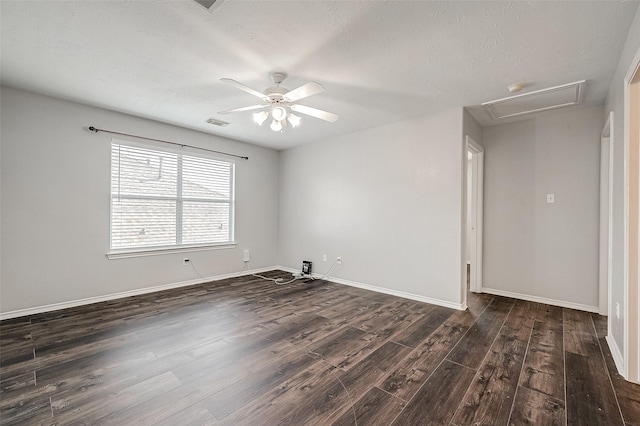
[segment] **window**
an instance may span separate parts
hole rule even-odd
[[[161,249],[229,244],[233,243],[234,191],[234,163],[195,155],[145,148],[113,141],[111,156],[111,209],[110,250],[123,251],[134,249]]]

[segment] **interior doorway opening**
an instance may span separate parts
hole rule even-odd
[[[466,136],[467,167],[466,178],[466,194],[467,198],[466,203],[466,257],[465,261],[466,279],[465,290],[475,292],[482,292],[482,252],[483,230],[483,182],[484,152],[483,148],[470,137]]]

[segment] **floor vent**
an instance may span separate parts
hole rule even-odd
[[[585,80],[575,82],[522,94],[484,103],[482,105],[487,111],[493,120],[519,116],[563,107],[577,105],[582,102],[584,94],[584,88]]]
[[[227,122],[213,118],[209,118],[206,122],[213,125],[222,127],[227,125],[231,123]]]

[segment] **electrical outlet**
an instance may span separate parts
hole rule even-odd
[[[341,265],[342,263],[342,259],[339,255],[339,257],[337,257],[337,264]]]
[[[186,266],[190,264],[190,259],[188,258],[183,258],[182,266]]]
[[[618,302],[616,304],[616,318],[619,319],[620,319],[620,306]]]
[[[327,260],[327,255],[325,254],[323,254],[322,259],[323,262],[326,262]]]
[[[249,262],[250,260],[250,251],[247,249],[245,249],[243,253],[243,261],[245,262]]]

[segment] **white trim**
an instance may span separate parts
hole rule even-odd
[[[600,220],[600,253],[599,266],[602,267],[606,263],[606,276],[603,277],[602,271],[599,271],[599,314],[607,316],[609,312],[613,312],[612,306],[612,297],[611,293],[613,268],[612,260],[613,248],[613,202],[614,140],[614,113],[612,110],[607,116],[606,122],[601,134],[601,159],[606,155],[607,162],[605,165],[601,160],[601,169],[600,173],[601,185],[602,191],[603,166],[606,166],[607,176],[606,174],[607,184],[606,189],[607,193],[606,206],[602,206],[602,198],[600,209],[602,214],[602,208],[606,207],[606,213],[607,217],[606,230],[602,225],[602,216]],[[606,241],[602,241],[603,233],[606,233]],[[604,151],[605,143],[608,148],[607,152]]]
[[[254,269],[236,273],[232,273],[196,279],[174,283],[164,284],[156,286],[93,297],[29,308],[0,313],[0,320],[4,320],[19,317],[32,315],[91,304],[161,291],[216,281],[269,271],[276,269],[276,267],[267,267],[265,268]]]
[[[470,249],[471,267],[470,290],[474,292],[480,292],[483,284],[483,184],[484,162],[484,148],[467,135],[465,139],[465,152],[472,152],[472,173],[474,174],[472,181],[475,196],[472,201],[472,226],[475,230],[475,235],[472,234]],[[462,280],[462,289],[465,296],[467,283],[466,276],[466,260],[462,263],[465,265]],[[466,244],[467,236],[465,231],[464,242]],[[465,187],[466,185],[466,172],[465,175]]]
[[[139,257],[188,252],[202,251],[226,249],[232,249],[238,245],[234,242],[226,243],[215,245],[191,246],[192,247],[187,246],[166,248],[145,248],[137,250],[133,249],[129,249],[114,251],[110,251],[106,253],[107,258],[111,260],[115,259]]]
[[[518,293],[484,287],[480,290],[485,293],[506,297],[524,300],[572,309],[596,313],[598,313],[598,306],[594,306],[586,305],[565,301]]]
[[[623,358],[622,353],[617,344],[615,340],[608,334],[605,338],[611,353],[618,372],[622,371],[623,363]]]
[[[462,303],[460,304],[448,301],[423,296],[405,292],[353,281],[332,277],[325,277],[321,274],[313,273],[311,277],[318,279],[322,278],[323,279],[338,284],[345,285],[371,291],[426,303],[463,311],[467,309],[466,303]],[[275,267],[286,272],[296,273],[300,273],[299,270],[282,266]]]
[[[640,339],[636,336],[640,331],[640,324],[633,324],[635,336],[632,334],[630,317],[629,313],[632,308],[636,310],[636,317],[640,301],[636,300],[631,301],[631,284],[629,280],[629,206],[629,144],[631,139],[630,130],[630,124],[631,118],[630,114],[631,94],[630,87],[634,78],[640,71],[640,48],[638,48],[624,79],[624,102],[623,106],[624,114],[624,179],[623,185],[624,199],[624,252],[623,261],[624,265],[623,294],[623,321],[624,327],[623,357],[622,368],[618,371],[627,381],[640,382]],[[640,293],[639,282],[634,282],[635,291]],[[640,235],[634,235],[633,238],[640,239]],[[632,260],[637,262],[638,258]]]

